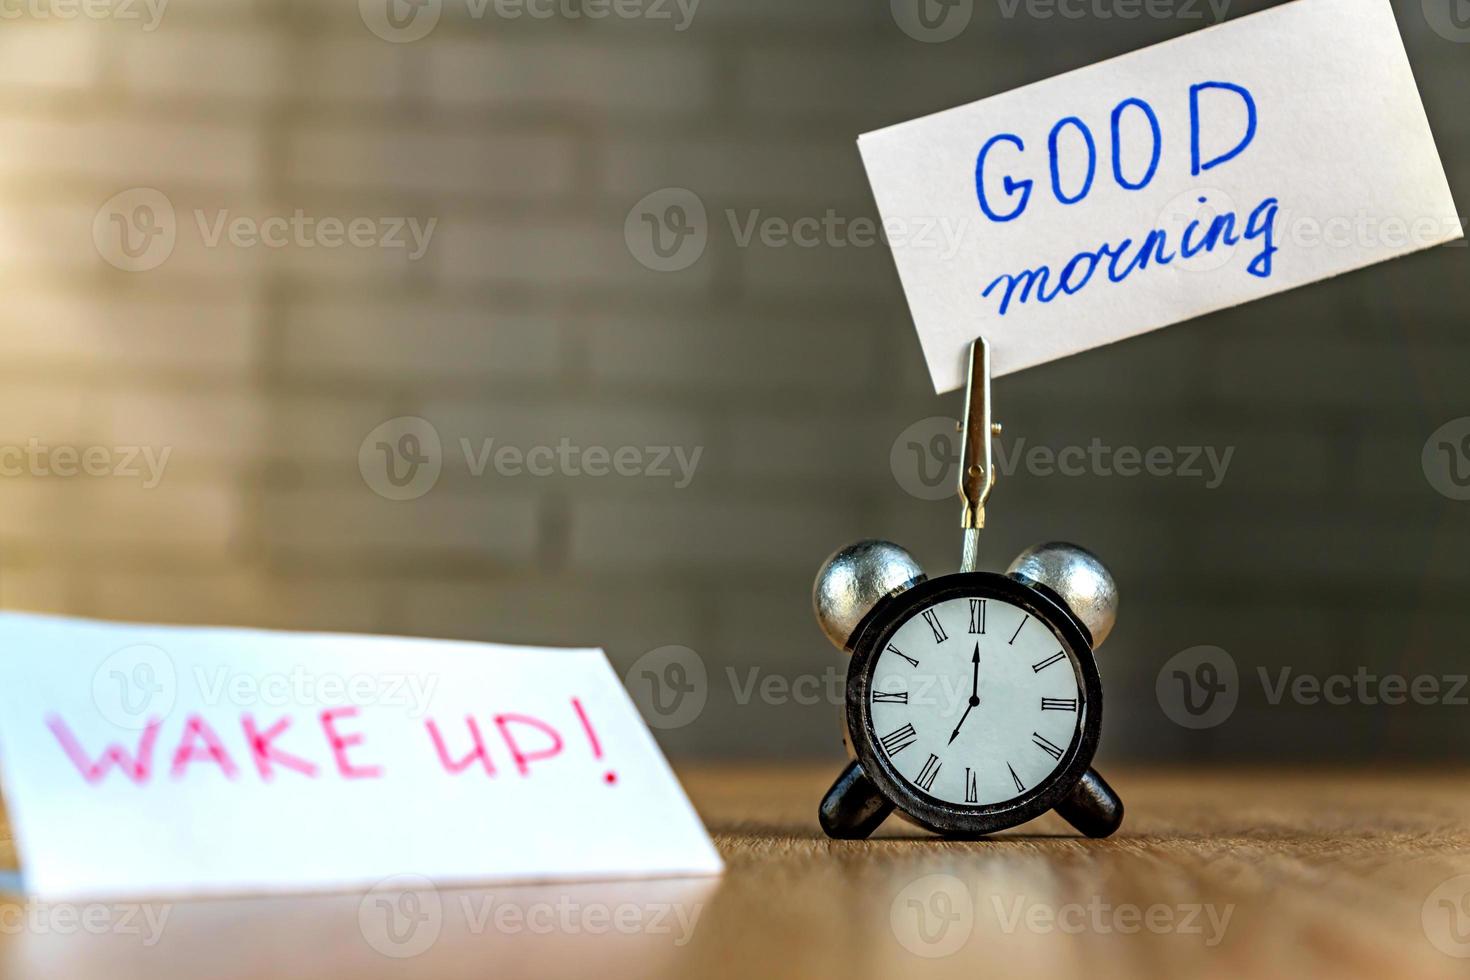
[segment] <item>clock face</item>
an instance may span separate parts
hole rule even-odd
[[[874,751],[886,760],[897,779],[909,789],[954,807],[987,807],[1027,796],[1058,774],[1083,726],[1087,711],[1082,675],[1066,644],[1045,620],[999,597],[949,597],[915,609],[873,659],[867,706]]]

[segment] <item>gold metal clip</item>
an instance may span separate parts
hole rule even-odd
[[[993,437],[1000,434],[1001,426],[992,421],[990,348],[984,337],[975,339],[971,346],[965,414],[961,427],[962,435],[958,492],[963,502],[961,526],[964,534],[961,568],[964,573],[978,569],[978,532],[985,526],[985,506],[995,483]]]

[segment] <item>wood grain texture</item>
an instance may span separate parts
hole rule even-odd
[[[872,842],[828,842],[817,830],[814,807],[837,765],[821,768],[681,768],[681,774],[729,863],[723,879],[438,890],[405,907],[393,893],[150,904],[157,931],[141,912],[124,928],[124,909],[108,906],[106,926],[95,935],[55,910],[41,913],[14,900],[0,906],[0,973],[7,977],[183,978],[584,976],[612,977],[1089,977],[1464,977],[1469,967],[1470,930],[1470,781],[1465,775],[1236,773],[1212,776],[1108,772],[1130,809],[1122,832],[1106,842],[1077,839],[1053,818],[983,842],[940,842],[892,818]],[[388,913],[396,909],[397,933],[387,933]]]

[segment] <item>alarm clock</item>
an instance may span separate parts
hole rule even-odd
[[[994,481],[990,439],[988,352],[982,339],[975,345],[960,478],[965,538],[960,572],[930,579],[907,551],[887,541],[865,540],[839,550],[822,565],[812,593],[816,617],[827,638],[851,656],[846,681],[845,738],[852,760],[820,803],[819,824],[834,839],[865,839],[893,812],[943,836],[978,837],[1019,825],[1052,809],[1090,838],[1110,836],[1123,822],[1123,802],[1091,765],[1100,740],[1103,694],[1095,654],[1115,623],[1119,595],[1113,577],[1097,557],[1077,545],[1055,542],[1029,548],[1002,573],[979,571],[977,533],[984,523],[984,505]]]

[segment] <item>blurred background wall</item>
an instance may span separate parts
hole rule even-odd
[[[905,0],[629,0],[485,1],[99,0],[90,8],[16,0],[0,11],[0,441],[0,603],[88,616],[605,646],[674,756],[836,756],[841,670],[808,611],[811,575],[828,552],[859,536],[901,541],[935,573],[954,569],[959,549],[938,417],[958,415],[959,396],[934,397],[888,251],[850,224],[875,214],[853,141],[857,134],[1160,41],[1261,7],[1238,0],[1165,4],[1130,20],[1109,0],[1044,17],[1035,2],[962,1],[917,20]],[[1467,707],[1452,703],[1453,676],[1469,672],[1470,510],[1431,434],[1470,413],[1467,251],[1449,246],[1000,380],[995,391],[1009,446],[1169,448],[1172,475],[1061,475],[1018,464],[994,492],[985,556],[996,567],[1037,539],[1074,538],[1110,561],[1124,590],[1121,622],[1101,656],[1108,702],[1104,755],[1131,759],[1372,761],[1462,757]],[[1470,197],[1464,39],[1430,25],[1431,0],[1394,3],[1453,187]],[[1327,705],[1271,696],[1258,668],[1318,676],[1395,673],[1444,679],[1439,703]],[[1195,729],[1170,720],[1171,657],[1201,645],[1236,685],[1233,713]],[[1185,473],[1192,446],[1232,454],[1221,478]],[[825,225],[812,246],[759,233],[768,218],[789,230]]]

